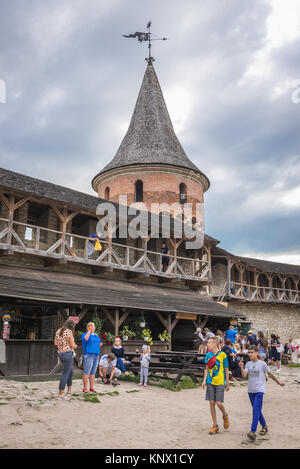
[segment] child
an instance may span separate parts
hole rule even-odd
[[[228,359],[226,354],[219,350],[219,340],[216,336],[208,339],[208,350],[211,350],[206,354],[205,359],[206,367],[202,386],[206,391],[206,398],[210,403],[210,409],[213,422],[213,426],[209,432],[210,435],[215,435],[219,430],[219,425],[217,424],[216,405],[223,414],[223,421],[225,430],[229,428],[229,418],[227,413],[223,404],[224,400],[224,390],[229,391],[229,376]]]
[[[125,367],[126,362],[124,349],[122,346],[121,338],[117,337],[111,349],[111,354],[112,352],[115,356],[117,360],[117,368],[127,376],[129,375],[129,374]]]
[[[140,368],[140,381],[139,386],[142,386],[144,380],[144,387],[147,387],[148,374],[149,368],[149,363],[151,362],[150,347],[143,344],[142,348],[142,352],[140,358],[141,365]]]
[[[266,384],[266,374],[278,384],[284,387],[284,383],[279,382],[273,374],[271,373],[269,368],[265,362],[259,359],[258,354],[259,350],[257,346],[251,345],[248,350],[250,361],[246,363],[245,370],[242,362],[239,363],[243,377],[248,377],[248,393],[253,408],[253,412],[251,430],[247,435],[250,440],[255,441],[258,422],[261,422],[262,428],[259,433],[260,435],[264,435],[268,432],[268,428],[262,412],[263,396],[265,392]]]

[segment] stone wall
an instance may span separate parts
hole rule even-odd
[[[218,297],[221,293],[221,291],[223,295],[223,289],[225,282],[226,284],[227,276],[227,266],[224,264],[219,263],[212,266],[212,280],[213,282],[211,288],[211,292],[213,296]]]
[[[233,300],[228,303],[229,308],[239,312],[246,316],[246,320],[252,322],[251,328],[254,330],[262,329],[265,334],[270,338],[270,334],[275,333],[280,335],[280,339],[284,342],[288,342],[289,338],[295,339],[300,338],[300,306],[279,304],[269,304],[245,303]]]

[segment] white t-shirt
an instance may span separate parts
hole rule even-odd
[[[106,368],[110,369],[116,366],[117,364],[117,360],[116,358],[111,362],[108,361],[107,356],[108,355],[103,355],[100,360],[100,366],[104,367],[102,368]]]
[[[270,372],[269,368],[265,362],[261,360],[257,360],[256,362],[250,361],[246,363],[245,369],[248,373],[248,392],[251,393],[259,393],[257,392],[265,393],[266,385],[266,379],[265,374]]]

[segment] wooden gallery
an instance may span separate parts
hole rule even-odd
[[[162,228],[163,210],[156,213],[158,229],[157,237],[147,233],[137,238],[119,236],[122,225],[120,196],[126,196],[127,205],[143,203],[150,217],[152,204],[204,204],[204,194],[210,186],[209,180],[188,158],[175,134],[153,65],[149,60],[128,130],[113,160],[94,177],[92,185],[97,195],[93,196],[4,169],[0,170],[0,301],[1,337],[5,345],[6,363],[0,363],[0,376],[48,375],[57,362],[57,353],[52,341],[56,330],[69,317],[75,318],[77,339],[91,319],[95,322],[104,343],[104,350],[109,351],[115,336],[122,336],[127,351],[137,351],[147,335],[152,342],[151,350],[194,350],[195,328],[206,326],[214,331],[227,329],[231,322],[239,323],[244,332],[250,327],[280,334],[283,340],[300,337],[300,266],[282,264],[236,256],[218,247],[219,241],[205,234],[203,245],[197,249],[186,249],[186,239],[175,237],[173,217],[169,236],[165,236]],[[102,215],[97,215],[98,204],[110,201],[116,212],[116,222],[105,239],[100,237],[100,245],[97,250],[96,226]],[[169,260],[164,266],[163,257]]]

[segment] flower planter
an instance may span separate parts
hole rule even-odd
[[[141,328],[144,328],[146,324],[145,322],[141,322],[140,325]]]
[[[129,336],[128,338],[128,336],[124,336],[122,337],[123,341],[128,341]]]

